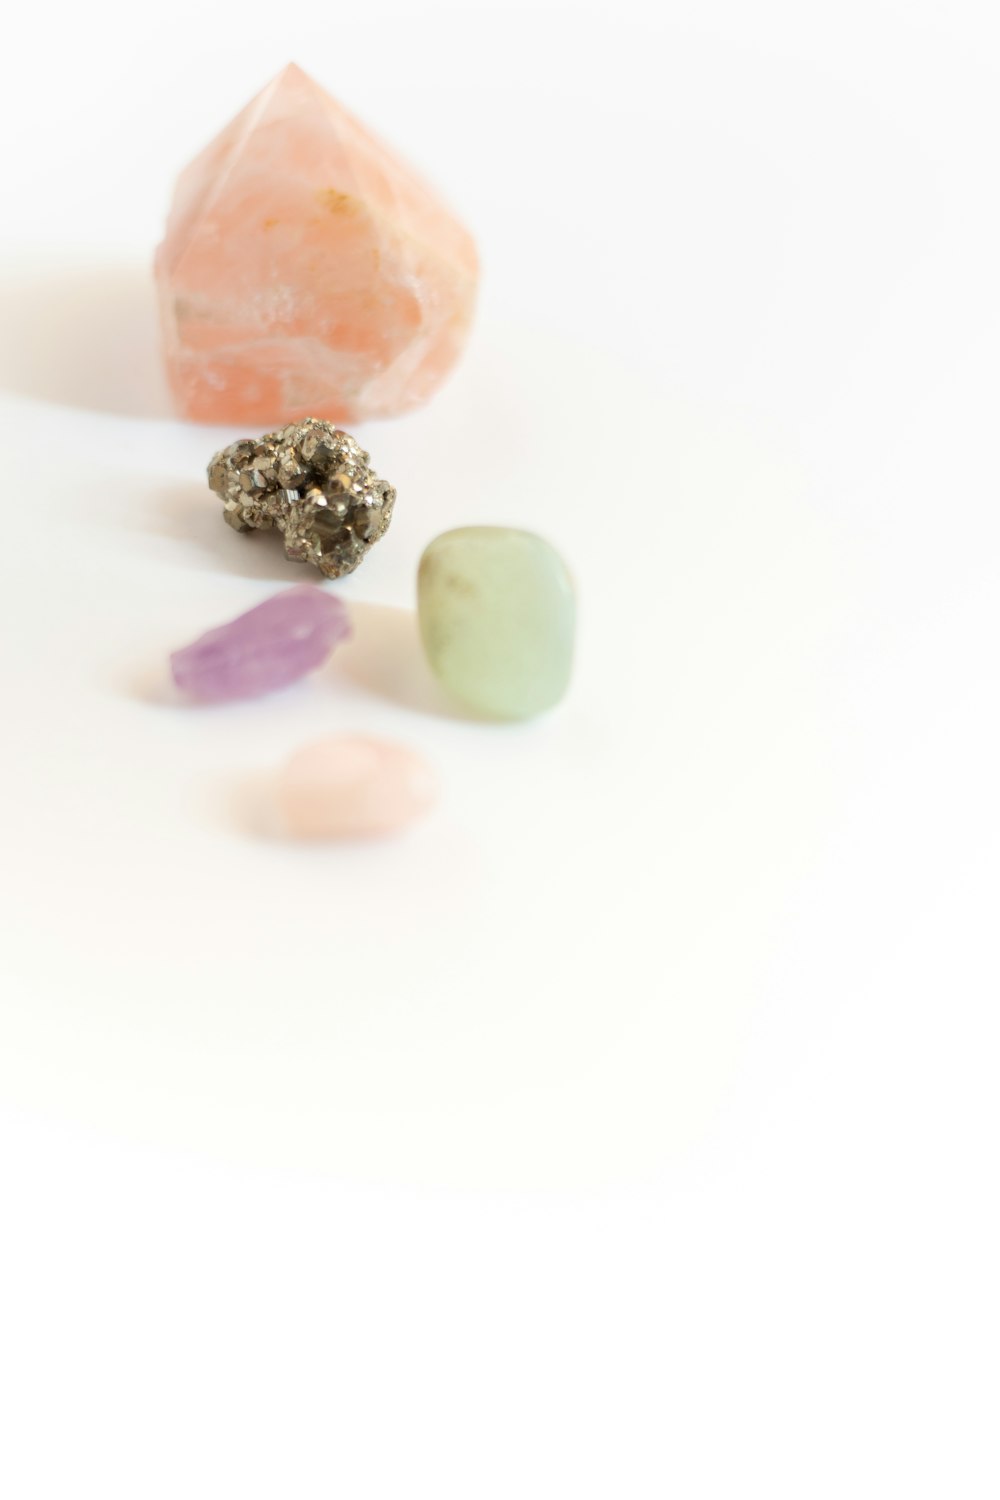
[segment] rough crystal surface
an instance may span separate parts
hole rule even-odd
[[[288,685],[321,665],[336,645],[351,634],[347,611],[342,601],[318,587],[303,585],[281,592],[228,623],[210,631],[169,658],[175,683],[186,695],[200,702],[221,702],[259,696]]]
[[[352,571],[388,527],[396,497],[394,487],[379,478],[370,467],[370,456],[350,435],[322,420],[310,418],[259,438],[239,440],[216,454],[208,466],[209,487],[222,499],[224,518],[237,531],[275,528],[283,534],[286,557],[316,566],[327,577],[336,578]]]
[[[194,420],[259,426],[315,415],[342,422],[397,414],[421,404],[433,393],[461,352],[473,313],[478,261],[472,238],[431,188],[300,69],[291,64],[188,166],[179,179],[156,265],[166,363],[180,412]]]
[[[278,800],[286,831],[300,838],[344,838],[383,835],[400,830],[427,811],[436,796],[433,776],[423,759],[405,746],[369,738],[344,735],[322,740],[299,749],[283,769],[278,780]]]
[[[418,572],[418,606],[421,635],[430,666],[449,692],[466,706],[487,717],[513,719],[529,717],[553,706],[564,695],[570,678],[575,630],[575,599],[571,579],[562,558],[548,542],[532,533],[512,528],[479,526],[454,529],[435,538],[423,553]]]

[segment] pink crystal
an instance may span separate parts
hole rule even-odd
[[[156,265],[167,367],[179,410],[194,420],[250,427],[288,422],[310,415],[342,422],[399,414],[428,399],[461,352],[473,313],[478,262],[473,240],[429,186],[294,64],[289,66],[181,173]]]
[[[397,832],[427,812],[437,795],[434,778],[423,758],[405,746],[365,737],[343,735],[323,740],[301,748],[280,772],[277,788],[279,806],[287,833],[302,839],[329,839],[371,837]]]
[[[340,599],[308,584],[283,591],[226,624],[211,630],[189,645],[172,654],[170,661],[175,684],[188,696],[201,702],[221,702],[263,695],[290,684],[322,664],[333,648],[351,634],[347,611]]]

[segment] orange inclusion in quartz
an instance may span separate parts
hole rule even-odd
[[[473,314],[478,268],[473,239],[429,186],[295,65],[290,65],[181,173],[156,265],[166,363],[177,406],[183,415],[203,422],[263,426],[315,416],[342,423],[398,414],[424,403],[444,379],[462,349]]]

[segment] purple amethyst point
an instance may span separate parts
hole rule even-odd
[[[348,611],[340,599],[318,587],[303,584],[281,592],[227,623],[211,630],[170,656],[171,671],[178,688],[189,697],[203,703],[216,703],[260,696],[289,685],[321,665],[336,645],[351,635]]]

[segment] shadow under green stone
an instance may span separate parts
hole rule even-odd
[[[493,723],[450,699],[431,672],[422,648],[416,612],[398,607],[351,601],[349,606],[353,630],[352,638],[333,654],[331,668],[366,690],[414,712],[476,723]]]

